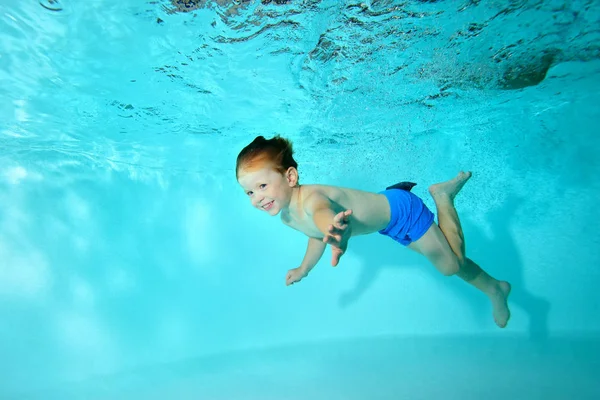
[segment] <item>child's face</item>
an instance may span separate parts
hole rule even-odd
[[[251,170],[241,169],[238,177],[238,181],[250,199],[253,206],[273,216],[277,215],[281,210],[287,208],[290,202],[292,192],[292,188],[295,184],[289,178],[275,170],[270,166],[265,165]]]

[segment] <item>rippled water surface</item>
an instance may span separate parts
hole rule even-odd
[[[465,126],[476,129],[502,121],[506,109],[530,108],[528,117],[571,101],[572,93],[545,92],[542,98],[528,88],[544,83],[553,67],[569,62],[592,62],[600,57],[600,6],[597,1],[295,1],[279,2],[239,1],[136,2],[8,1],[3,4],[0,25],[2,146],[14,157],[24,157],[52,168],[61,163],[108,168],[173,171],[201,171],[207,173],[230,168],[233,148],[249,135],[280,133],[303,138],[302,146],[330,148],[361,143],[374,148],[398,149],[399,141],[439,133],[461,136]]]

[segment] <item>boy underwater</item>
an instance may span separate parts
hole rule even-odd
[[[299,267],[289,270],[286,276],[286,285],[291,285],[305,278],[321,258],[328,243],[332,251],[332,266],[337,266],[342,255],[346,252],[349,240],[353,236],[378,232],[423,255],[445,276],[456,275],[485,294],[491,302],[494,320],[499,327],[504,328],[511,317],[507,302],[511,289],[509,282],[496,280],[466,256],[464,238],[459,218],[453,200],[471,176],[471,172],[460,172],[454,179],[429,186],[429,191],[435,203],[438,217],[438,225],[434,220],[434,215],[411,190],[415,183],[401,182],[377,193],[335,186],[299,183],[298,165],[293,157],[292,142],[279,136],[267,140],[262,136],[258,136],[238,154],[236,165],[236,177],[254,207],[272,216],[279,215],[284,224],[305,234],[309,238],[305,256]]]

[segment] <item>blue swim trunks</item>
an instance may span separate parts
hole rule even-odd
[[[420,198],[409,191],[415,184],[407,182],[403,182],[387,188],[380,193],[386,196],[390,205],[391,211],[391,218],[387,227],[378,233],[389,237],[405,246],[417,240],[424,235],[434,221],[434,214],[427,207]]]

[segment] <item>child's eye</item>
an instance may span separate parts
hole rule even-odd
[[[254,193],[252,191],[248,191],[247,194],[249,196],[250,196]]]
[[[267,185],[266,184],[262,184],[258,187],[261,189],[264,189]]]

